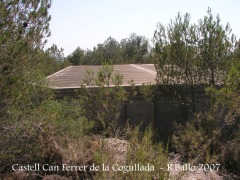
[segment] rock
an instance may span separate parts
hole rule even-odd
[[[126,140],[122,140],[115,138],[106,138],[108,139],[104,139],[104,147],[109,153],[114,160],[114,162],[119,163],[125,164],[127,159],[127,149],[129,144],[128,143]]]

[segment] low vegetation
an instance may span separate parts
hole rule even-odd
[[[190,24],[190,15],[179,16],[166,28],[159,23],[154,36],[154,48],[150,50],[148,41],[142,36],[134,34],[118,43],[112,38],[99,45],[91,52],[78,49],[66,58],[56,45],[44,51],[44,39],[50,35],[49,26],[50,17],[48,10],[52,3],[48,0],[41,0],[37,1],[29,0],[24,1],[2,0],[0,4],[0,36],[0,173],[0,179],[26,177],[39,180],[50,176],[57,178],[64,177],[72,179],[166,179],[169,175],[165,169],[169,160],[168,153],[172,150],[182,156],[182,161],[190,162],[194,161],[210,163],[221,163],[225,170],[239,175],[240,169],[240,80],[240,47],[228,25],[222,26],[219,16],[214,18],[209,8],[207,16],[196,24]],[[121,87],[122,78],[121,74],[113,74],[111,63],[144,63],[153,61],[156,65],[158,86],[145,86],[142,92],[146,98],[154,103],[164,102],[185,104],[191,114],[191,118],[185,123],[176,125],[168,141],[160,141],[155,131],[151,125],[141,132],[138,127],[130,127],[128,123],[119,126],[119,110],[128,97],[133,95],[134,88],[131,95]],[[104,64],[96,76],[89,72],[85,82],[80,91],[76,93],[76,97],[57,99],[54,93],[43,85],[42,79],[48,75],[64,67],[79,64]],[[196,96],[196,89],[207,85],[206,92],[209,98],[209,108],[203,112],[197,109],[198,100]],[[24,165],[23,169],[27,169],[27,164],[51,165],[48,170],[13,172],[13,167]],[[178,85],[186,83],[187,91],[169,91],[168,85]],[[55,168],[75,169],[75,166],[84,166],[85,170],[77,170],[62,171]],[[135,164],[145,166],[145,170],[128,170]],[[169,97],[161,98],[161,92],[168,92]],[[108,86],[110,81],[116,84],[114,88]],[[93,85],[97,85],[99,90],[88,88]]]

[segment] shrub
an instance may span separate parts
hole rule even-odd
[[[205,143],[206,139],[205,135],[202,129],[201,128],[197,129],[194,125],[193,123],[188,122],[184,128],[182,126],[178,135],[175,133],[172,138],[172,145],[174,149],[176,152],[181,154],[183,158],[183,159],[188,160],[193,159],[197,157],[201,154],[202,148],[202,147]]]
[[[117,149],[120,147],[127,147],[127,153],[124,160],[119,161],[114,157],[111,156],[111,148],[106,149],[106,140],[99,148],[96,152],[95,157],[100,165],[103,163],[110,165],[110,170],[106,172],[102,171],[96,174],[96,179],[109,179],[107,178],[114,179],[151,179],[155,178],[160,179],[166,179],[168,176],[168,172],[164,170],[167,166],[168,158],[168,150],[164,147],[162,143],[153,143],[153,135],[152,130],[149,126],[144,133],[140,133],[139,126],[131,129],[131,133],[128,133],[127,141],[124,142],[125,146],[116,146],[118,145],[113,146]],[[137,164],[151,167],[150,168],[149,171],[128,171],[128,166],[133,166]],[[123,166],[122,171],[113,171],[111,168],[114,164],[118,164],[119,166]],[[116,142],[122,143],[124,141],[115,139]],[[123,171],[125,166],[127,168],[125,172]],[[122,153],[119,151],[119,156]],[[152,166],[154,169],[151,170]]]

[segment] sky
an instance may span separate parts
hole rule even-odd
[[[69,55],[78,47],[79,47],[85,50],[89,49],[92,50],[94,46],[105,41],[110,36],[119,41],[124,38],[128,38],[131,33],[135,33],[138,35],[144,36],[151,41],[158,22],[166,26],[170,23],[170,19],[174,19],[179,12],[183,15],[186,13],[190,13],[192,23],[196,23],[206,15],[208,7],[211,7],[213,16],[219,14],[222,21],[222,25],[229,23],[233,33],[239,38],[240,36],[240,10],[240,0],[52,0],[52,5],[49,11],[52,18],[50,24],[51,35],[45,48],[49,48],[52,44],[56,44],[59,48],[63,48],[65,56]]]

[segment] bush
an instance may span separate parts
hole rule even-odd
[[[164,147],[162,143],[153,143],[153,135],[152,131],[149,126],[144,133],[140,133],[139,126],[133,129],[129,129],[127,136],[128,136],[127,140],[110,139],[116,142],[109,146],[109,142],[105,141],[102,144],[96,152],[95,156],[95,160],[97,160],[97,163],[100,164],[104,163],[110,166],[110,171],[105,171],[107,172],[102,171],[96,174],[95,178],[100,179],[134,179],[151,179],[155,178],[160,179],[166,179],[168,176],[168,172],[164,170],[167,166],[168,158],[168,150]],[[149,166],[149,171],[135,171],[129,170],[129,166],[133,166],[136,164],[147,166]],[[118,164],[121,170],[122,171],[112,171],[111,166]],[[120,151],[119,148],[127,148],[127,154],[121,154],[126,152],[124,151]],[[120,162],[118,157],[116,160],[116,156],[126,157],[125,158],[121,158]],[[112,152],[113,148],[114,149],[118,150],[116,155],[116,151]],[[124,171],[124,167],[126,168]]]
[[[240,137],[239,139],[240,134],[238,134],[238,138],[227,143],[222,147],[222,151],[219,159],[221,164],[224,164],[225,168],[238,175],[240,175]]]
[[[184,128],[183,127],[179,128],[181,129],[179,133],[178,131],[178,136],[175,131],[175,133],[172,137],[172,146],[175,151],[175,152],[180,153],[183,158],[183,159],[188,160],[193,159],[201,155],[202,148],[205,143],[206,139],[205,135],[202,129],[201,128],[197,129],[194,125],[193,123],[188,122]]]

